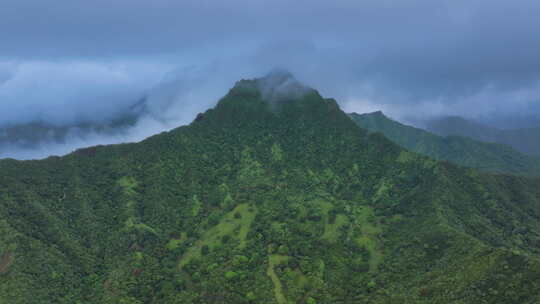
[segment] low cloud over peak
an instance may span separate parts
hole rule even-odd
[[[518,119],[522,125],[540,125],[540,41],[537,37],[539,2],[531,0],[503,1],[440,1],[418,0],[392,1],[275,1],[271,2],[239,0],[223,2],[207,1],[131,0],[80,2],[60,0],[53,4],[35,0],[23,1],[6,0],[0,4],[0,45],[0,126],[40,121],[60,126],[72,125],[82,121],[107,121],[125,112],[130,106],[144,98],[147,103],[148,118],[159,122],[168,121],[166,128],[191,121],[197,113],[213,105],[238,79],[259,77],[275,66],[284,67],[326,97],[335,97],[346,111],[365,112],[380,110],[395,118],[415,120],[433,116],[458,115],[504,126],[514,125]]]

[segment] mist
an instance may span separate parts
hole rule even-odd
[[[6,0],[0,10],[0,48],[0,129],[37,122],[70,129],[63,141],[45,138],[31,148],[16,144],[0,145],[0,156],[22,159],[61,155],[89,145],[137,141],[156,133],[190,123],[197,114],[213,106],[238,80],[260,77],[277,67],[289,71],[304,85],[318,90],[323,96],[336,98],[344,111],[361,113],[381,110],[395,119],[413,123],[437,116],[457,115],[502,128],[540,126],[540,41],[537,37],[539,3],[535,1],[382,1],[274,1],[270,3],[234,0],[223,3],[207,1],[152,1],[76,2],[60,0],[51,5],[38,1],[16,1]],[[136,122],[112,132],[79,129],[79,124],[105,125],[133,111],[137,114]]]

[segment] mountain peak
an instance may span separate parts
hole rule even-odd
[[[294,75],[290,72],[286,70],[282,69],[273,69],[264,76],[258,79],[265,81],[272,81],[276,83],[283,83],[289,81],[297,81]]]
[[[324,98],[315,90],[301,83],[290,73],[281,71],[273,71],[264,77],[252,79],[243,79],[237,82],[233,88],[222,98],[214,108],[197,117],[196,122],[205,121],[209,123],[216,123],[235,126],[241,125],[245,126],[252,123],[261,125],[264,121],[274,123],[281,118],[283,120],[278,124],[291,123],[296,120],[301,121],[308,121],[321,125],[323,119],[331,127],[341,126],[347,129],[353,129],[356,133],[358,128],[339,107],[338,103],[334,99]]]
[[[289,102],[300,99],[306,95],[317,91],[305,85],[300,82],[289,72],[285,70],[276,69],[263,76],[264,77],[247,80],[244,79],[237,82],[229,94],[236,95],[259,95],[263,101],[269,102],[273,106],[278,105],[285,102]]]
[[[373,112],[358,114],[360,113],[353,112],[349,114],[347,114],[351,117],[357,117],[362,119],[366,118],[367,119],[389,119],[381,110]]]

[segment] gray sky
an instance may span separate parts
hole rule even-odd
[[[535,0],[507,0],[343,1],[302,0],[290,1],[231,0],[227,1],[117,0],[74,1],[70,0],[2,0],[0,7],[0,125],[40,120],[62,125],[84,120],[108,120],[144,96],[148,96],[155,115],[168,120],[167,128],[190,121],[196,113],[210,107],[237,79],[260,76],[274,67],[289,69],[302,81],[329,97],[335,97],[346,111],[364,112],[381,109],[393,117],[405,119],[447,114],[456,114],[504,125],[510,124],[516,116],[523,122],[534,123],[540,115],[540,2]],[[137,139],[148,135],[149,131],[136,134]]]

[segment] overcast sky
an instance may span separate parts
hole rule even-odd
[[[398,119],[408,119],[438,115],[457,114],[506,126],[524,122],[534,125],[540,114],[540,0],[507,0],[343,1],[304,0],[284,1],[230,0],[226,1],[106,0],[81,1],[65,0],[1,0],[0,8],[0,125],[40,120],[60,125],[72,124],[82,120],[108,120],[145,96],[151,101],[153,111],[178,124],[187,123],[199,112],[213,105],[237,79],[260,76],[274,67],[288,68],[298,79],[319,90],[325,97],[335,97],[346,111],[363,112],[381,110]],[[156,130],[154,126],[135,138],[141,138]]]

